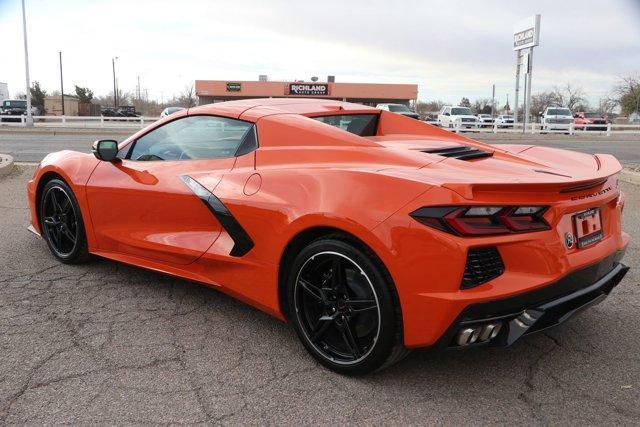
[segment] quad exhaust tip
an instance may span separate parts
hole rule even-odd
[[[483,325],[466,327],[459,330],[456,336],[456,340],[455,341],[458,346],[464,346],[479,342],[485,342],[496,337],[500,331],[503,324],[499,322],[497,323],[488,323]]]

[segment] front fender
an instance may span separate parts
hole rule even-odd
[[[66,150],[49,154],[42,160],[36,169],[32,178],[27,185],[27,192],[31,218],[31,224],[38,233],[42,233],[38,218],[38,202],[39,190],[44,183],[43,178],[47,180],[53,175],[58,175],[70,186],[78,202],[85,227],[89,249],[95,247],[95,239],[86,196],[85,187],[93,171],[100,161],[92,155]]]

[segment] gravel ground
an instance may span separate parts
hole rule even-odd
[[[20,165],[12,175],[0,179],[0,369],[0,424],[27,423],[199,423],[248,424],[485,424],[638,425],[640,421],[640,334],[636,333],[640,300],[638,263],[640,228],[640,187],[623,183],[627,196],[625,228],[634,238],[624,261],[633,268],[608,299],[559,328],[526,338],[510,348],[448,352],[416,351],[398,365],[374,375],[357,379],[338,376],[317,365],[305,352],[289,326],[209,288],[105,260],[79,266],[64,266],[53,259],[43,241],[27,232],[28,215],[24,186],[34,169]]]

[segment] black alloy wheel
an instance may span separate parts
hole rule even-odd
[[[290,317],[305,347],[324,365],[340,373],[354,375],[368,373],[399,360],[405,353],[401,338],[401,323],[393,292],[393,285],[383,265],[372,252],[359,249],[344,241],[329,239],[320,239],[307,246],[296,258],[290,279],[289,296]]]
[[[88,258],[87,242],[79,206],[72,191],[67,184],[60,180],[55,179],[48,182],[42,191],[40,201],[40,224],[42,233],[53,255],[62,262],[71,263],[81,262]]]

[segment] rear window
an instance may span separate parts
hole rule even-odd
[[[389,107],[389,111],[394,112],[407,112],[411,113],[412,112],[407,106],[400,104],[389,104],[388,107]]]
[[[473,115],[473,114],[470,108],[464,107],[455,107],[453,108],[452,109],[452,115]]]
[[[22,100],[5,100],[3,103],[4,108],[26,108],[26,101]]]
[[[584,113],[584,117],[587,118],[601,118],[600,114],[596,113]]]
[[[572,115],[570,110],[566,108],[551,108],[547,111],[547,115],[561,115],[570,116]]]
[[[359,136],[376,136],[378,115],[376,114],[354,114],[352,115],[338,115],[315,117],[313,119],[321,122],[341,129]]]

